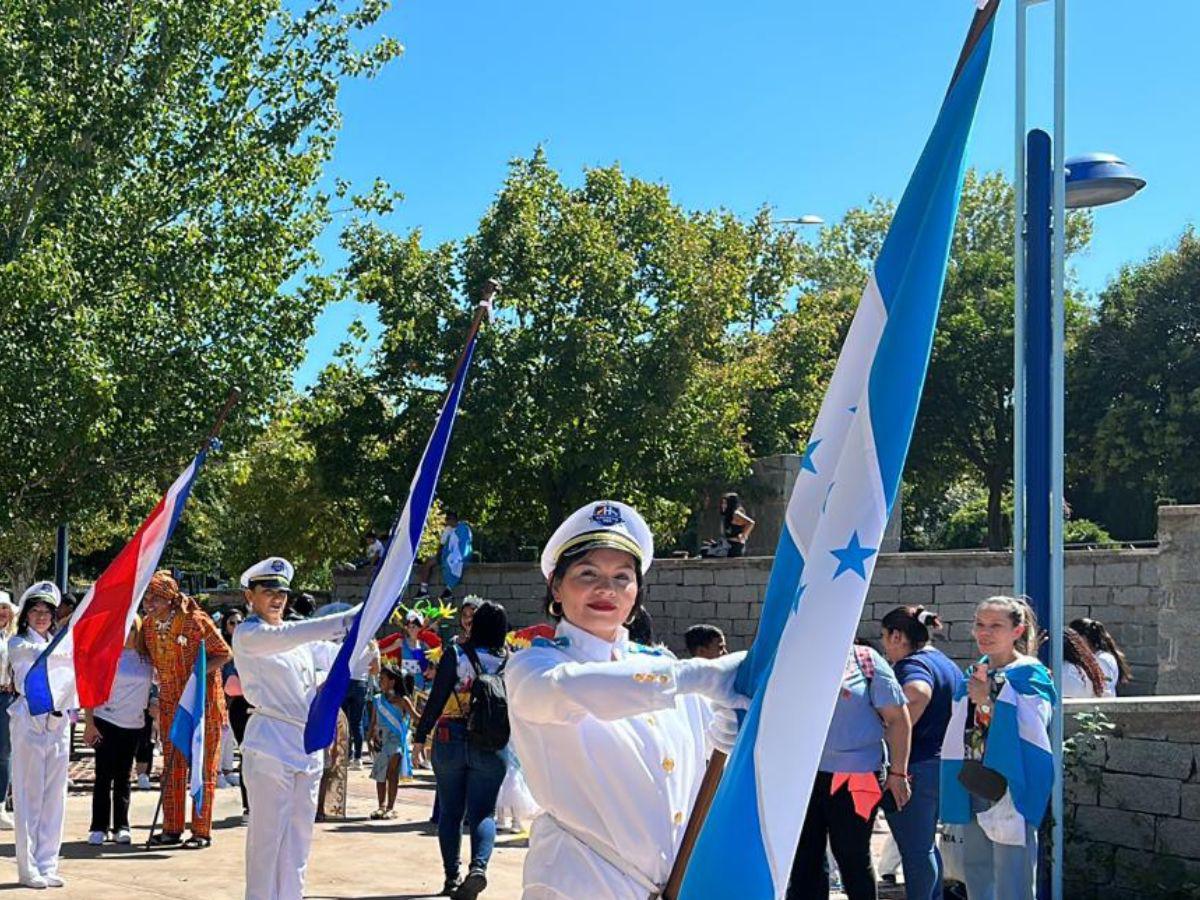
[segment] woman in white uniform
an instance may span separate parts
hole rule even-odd
[[[713,716],[706,697],[721,708],[713,743],[724,750],[732,744],[731,709],[748,706],[748,699],[736,693],[732,683],[745,653],[679,662],[663,648],[648,648],[629,641],[625,626],[640,605],[644,575],[653,559],[653,538],[641,515],[624,504],[602,500],[578,510],[554,533],[542,557],[549,615],[559,620],[555,636],[515,655],[505,671],[513,744],[522,763],[531,794],[546,813],[535,820],[524,870],[523,900],[643,900],[662,889],[669,876],[706,764],[706,731]]]
[[[20,600],[17,631],[8,644],[9,659],[18,696],[9,708],[12,745],[12,781],[15,827],[15,852],[20,883],[31,888],[63,887],[64,881],[58,872],[67,790],[70,730],[67,717],[59,712],[35,716],[30,713],[25,696],[24,683],[31,668],[53,637],[56,611],[61,601],[59,589],[52,582],[38,582],[25,592]]]
[[[304,751],[304,729],[310,705],[336,654],[337,646],[326,642],[342,640],[359,607],[341,614],[311,620],[283,621],[294,567],[277,556],[256,564],[240,576],[251,615],[234,631],[233,654],[245,699],[254,707],[242,744],[243,772],[250,803],[246,856],[246,900],[297,900],[301,898],[315,818],[323,759],[321,751],[309,754]]]

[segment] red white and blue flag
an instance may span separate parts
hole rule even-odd
[[[79,707],[93,708],[107,701],[122,651],[139,604],[181,514],[197,474],[207,455],[207,445],[180,475],[128,543],[87,592],[65,628],[58,633],[27,674],[24,689],[30,711],[35,715]]]

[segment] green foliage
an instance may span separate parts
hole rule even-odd
[[[0,428],[8,448],[0,461],[0,565],[18,583],[32,571],[56,522],[98,518],[127,523],[138,491],[159,492],[194,451],[231,386],[241,387],[244,401],[226,435],[232,445],[244,444],[289,381],[317,313],[334,291],[327,281],[313,276],[313,241],[329,220],[329,199],[316,188],[340,123],[335,100],[344,76],[369,76],[400,51],[394,40],[362,40],[387,5],[381,0],[365,0],[342,7],[330,0],[307,3],[154,0],[66,5],[45,0],[13,0],[0,18],[0,319],[0,353],[10,362],[0,373]],[[378,185],[361,204],[369,208],[384,202]]]
[[[401,497],[463,340],[477,288],[492,274],[505,283],[493,322],[483,330],[439,495],[479,526],[479,534],[509,554],[524,543],[539,543],[573,507],[599,496],[618,496],[640,507],[666,544],[683,529],[704,486],[745,474],[750,458],[747,421],[751,392],[785,385],[786,378],[769,365],[778,341],[757,331],[767,315],[777,315],[793,282],[800,252],[793,236],[772,230],[765,211],[747,223],[724,212],[688,213],[672,202],[665,187],[628,178],[616,167],[588,170],[579,188],[565,185],[540,152],[513,162],[508,179],[474,235],[460,242],[424,249],[418,233],[398,236],[358,223],[345,236],[354,288],[362,299],[376,302],[385,330],[375,386],[403,413],[388,436],[403,453],[393,453],[388,492]],[[770,415],[789,426],[803,415],[781,400]]]
[[[1160,497],[1170,497],[1181,503],[1200,502],[1200,353],[1200,238],[1189,228],[1173,249],[1153,255],[1142,263],[1126,267],[1100,297],[1094,320],[1087,326],[1070,357],[1068,369],[1068,423],[1073,500],[1081,510],[1103,520],[1121,538],[1147,538],[1154,534],[1156,504]]]

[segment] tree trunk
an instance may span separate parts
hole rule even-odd
[[[987,545],[990,551],[1001,551],[1006,549],[1005,531],[1002,505],[1003,489],[1004,485],[993,480],[988,487],[987,516]]]

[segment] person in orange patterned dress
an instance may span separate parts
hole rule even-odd
[[[172,721],[186,683],[194,667],[199,646],[203,643],[207,651],[206,722],[204,749],[204,792],[201,810],[193,809],[190,839],[183,845],[191,850],[211,846],[211,823],[222,728],[226,718],[225,702],[220,680],[220,669],[231,657],[231,651],[214,622],[193,600],[182,593],[176,581],[164,570],[153,575],[146,593],[148,612],[143,631],[148,656],[155,669],[159,681],[160,725],[164,751],[163,796],[163,831],[152,839],[152,843],[162,846],[180,844],[185,821],[189,771],[182,755],[169,741]]]

